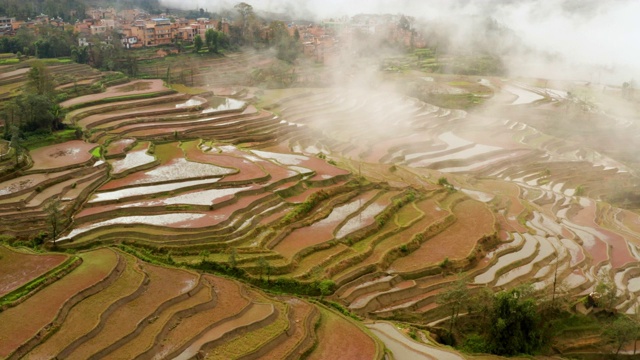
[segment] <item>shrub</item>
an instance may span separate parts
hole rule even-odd
[[[450,183],[449,182],[446,177],[440,177],[438,180],[438,185],[442,186],[451,192],[455,191],[455,187]]]
[[[462,345],[462,350],[469,353],[486,353],[490,351],[490,349],[486,341],[483,337],[476,333],[472,333],[467,336],[464,341]]]
[[[12,243],[16,240],[15,237],[14,237],[10,235],[0,234],[0,243],[3,243],[8,244]]]

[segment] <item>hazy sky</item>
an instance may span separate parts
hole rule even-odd
[[[295,13],[304,18],[309,18],[314,16],[318,19],[342,15],[353,15],[359,13],[401,13],[424,19],[448,18],[455,21],[458,16],[467,15],[490,16],[512,29],[528,45],[536,49],[559,54],[570,64],[577,63],[610,67],[629,67],[630,76],[640,80],[640,49],[640,0],[421,0],[251,0],[247,2],[256,9],[275,12]],[[216,2],[197,0],[161,0],[161,3],[195,9],[203,6],[210,11],[218,11],[221,6],[231,7],[239,1],[224,0]],[[465,26],[465,22],[460,20],[460,26]]]

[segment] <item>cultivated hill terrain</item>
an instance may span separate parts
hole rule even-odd
[[[57,85],[70,94],[60,105],[68,111],[64,122],[79,129],[69,141],[37,147],[17,158],[5,143],[0,182],[0,232],[26,240],[42,231],[50,235],[45,246],[65,253],[36,254],[29,250],[0,247],[2,278],[0,289],[0,357],[37,359],[160,358],[383,358],[386,348],[401,358],[419,353],[434,358],[462,358],[450,350],[410,340],[384,320],[406,321],[418,329],[437,328],[452,312],[438,299],[462,277],[470,292],[508,290],[528,282],[540,296],[562,296],[570,302],[590,293],[604,277],[618,288],[612,308],[619,313],[636,314],[640,289],[640,221],[632,200],[623,198],[637,186],[637,167],[626,150],[608,151],[614,134],[633,140],[639,132],[636,118],[583,107],[574,90],[597,91],[582,83],[557,83],[556,88],[535,80],[464,76],[426,76],[424,72],[379,72],[380,85],[368,88],[346,80],[344,86],[267,90],[248,87],[239,74],[261,58],[249,51],[218,59],[195,80],[202,88],[171,87],[159,79],[117,80],[78,64],[48,64],[52,72],[77,76]],[[597,330],[583,330],[584,341],[554,343],[554,350],[566,354],[610,349]],[[21,63],[0,68],[0,87],[9,98],[16,84],[25,81],[26,67]],[[446,108],[444,94],[477,102],[466,110]],[[243,88],[234,98],[214,95],[215,90],[231,87]],[[207,84],[206,70],[229,68]],[[102,84],[104,92],[81,91]],[[424,101],[438,93],[440,101]],[[400,88],[411,80],[411,91]],[[574,123],[556,123],[567,117]]]

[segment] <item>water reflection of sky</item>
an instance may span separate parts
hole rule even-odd
[[[246,104],[242,101],[234,99],[222,97],[214,97],[210,99],[209,104],[210,106],[206,109],[201,112],[204,113],[208,113],[220,111],[233,110],[239,110]]]

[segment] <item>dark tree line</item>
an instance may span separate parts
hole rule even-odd
[[[20,20],[32,19],[41,14],[45,14],[51,17],[60,18],[67,22],[72,23],[76,20],[80,20],[84,19],[88,4],[96,6],[94,1],[78,0],[2,0],[0,3],[0,14],[10,17],[14,17]],[[150,13],[160,13],[161,9],[159,0],[120,0],[110,2],[119,9],[136,8],[140,8]]]
[[[77,43],[77,38],[71,29],[66,30],[61,27],[44,24],[38,26],[38,34],[29,28],[22,28],[17,31],[15,36],[5,36],[0,38],[0,53],[10,53],[35,56],[39,58],[50,58],[71,56],[72,47]]]
[[[4,103],[2,111],[5,122],[5,132],[4,137],[8,139],[15,135],[16,131],[23,133],[49,133],[55,130],[62,128],[61,120],[63,116],[63,110],[56,102],[54,98],[54,84],[53,79],[48,69],[43,63],[37,61],[32,64],[31,68],[27,74],[28,81],[23,90],[22,94]]]
[[[32,19],[41,14],[45,14],[51,17],[60,18],[67,22],[73,22],[78,19],[84,19],[86,8],[86,3],[82,0],[4,0],[0,2],[0,14],[15,18],[19,20],[23,20]]]

